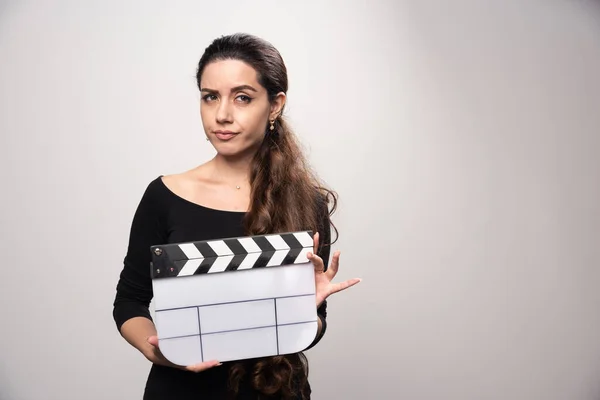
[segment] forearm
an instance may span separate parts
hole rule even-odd
[[[153,321],[145,317],[134,317],[124,322],[121,328],[120,332],[123,338],[136,349],[146,356],[153,351],[153,346],[148,343],[148,338],[157,334]]]
[[[326,317],[326,313],[325,306],[321,306],[317,311],[317,331],[314,339],[312,343],[304,350],[308,350],[315,346],[321,340],[324,335],[326,331],[327,326]]]

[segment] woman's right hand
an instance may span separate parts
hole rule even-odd
[[[148,354],[144,354],[149,361],[156,364],[180,369],[192,372],[201,372],[213,367],[219,366],[222,364],[216,360],[204,362],[193,365],[187,366],[183,366],[177,365],[173,363],[166,359],[162,353],[159,348],[157,336],[150,336],[147,340],[150,345],[149,347]]]

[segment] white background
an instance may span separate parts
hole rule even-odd
[[[112,319],[112,303],[133,213],[146,185],[158,175],[182,171],[207,160],[214,153],[203,139],[194,70],[203,49],[217,36],[242,30],[262,36],[277,46],[288,64],[290,80],[288,115],[318,173],[342,196],[335,222],[342,232],[337,246],[342,252],[340,278],[363,277],[361,285],[330,299],[328,332],[323,342],[309,352],[314,399],[589,400],[600,398],[600,195],[598,173],[600,166],[600,6],[591,0],[435,1],[315,1],[311,2],[10,1],[0,1],[1,266],[0,291],[0,399],[5,400],[140,400],[150,364],[118,335]]]

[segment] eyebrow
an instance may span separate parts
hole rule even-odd
[[[253,87],[249,85],[240,85],[235,87],[234,87],[230,90],[233,92],[248,90],[256,92],[258,91]],[[204,92],[214,93],[218,93],[218,91],[213,89],[207,88],[202,88],[201,91]]]

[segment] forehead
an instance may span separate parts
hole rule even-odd
[[[201,88],[208,88],[216,90],[223,90],[242,85],[250,85],[258,90],[262,89],[258,81],[258,77],[256,72],[250,65],[238,60],[221,60],[210,63],[206,66],[202,74],[201,83]]]

